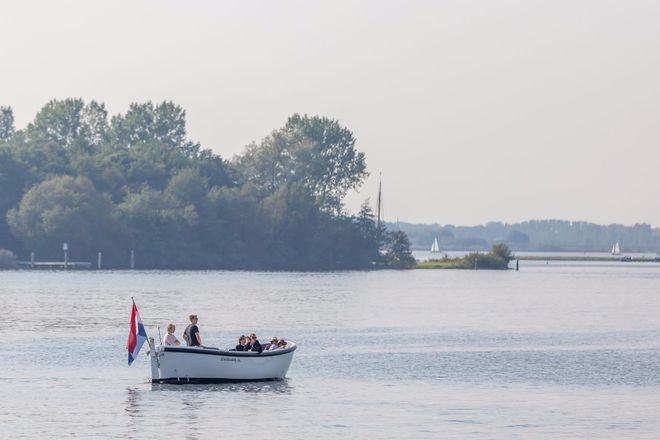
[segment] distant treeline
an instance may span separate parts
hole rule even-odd
[[[389,228],[398,228],[407,234],[413,247],[417,249],[430,249],[433,240],[437,235],[441,250],[485,250],[497,243],[507,243],[512,250],[569,251],[610,251],[614,243],[619,242],[623,252],[660,252],[660,228],[653,228],[647,224],[637,224],[633,226],[616,225],[601,225],[585,222],[554,220],[534,220],[520,223],[509,224],[497,222],[491,222],[484,225],[466,227],[461,226],[430,224],[413,224],[407,223],[389,224]]]
[[[259,143],[248,145],[243,153],[229,162],[187,138],[185,110],[171,102],[132,104],[126,113],[109,117],[104,105],[94,101],[87,103],[77,98],[48,102],[25,129],[15,130],[12,108],[0,106],[0,248],[6,248],[25,260],[33,250],[38,260],[62,260],[62,244],[67,241],[70,260],[96,262],[97,252],[102,252],[105,268],[127,268],[131,249],[135,252],[136,268],[207,269],[293,269],[297,270],[367,268],[382,266],[411,266],[408,238],[399,231],[378,230],[371,209],[366,202],[358,216],[346,215],[342,202],[346,192],[359,186],[367,175],[364,155],[356,150],[353,133],[330,118],[294,115]]]

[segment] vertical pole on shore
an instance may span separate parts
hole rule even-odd
[[[474,270],[478,270],[478,257],[475,257],[475,259]]]
[[[33,268],[34,268],[35,258],[35,254],[32,250],[32,252],[30,252],[30,267]]]
[[[98,252],[97,257],[97,269],[100,270],[101,270],[102,266],[102,252]]]
[[[135,257],[134,250],[131,250],[130,253],[130,269],[132,270],[134,269],[135,261]]]
[[[382,193],[381,195],[382,183],[382,174],[379,173],[379,184],[378,188],[377,209],[377,221],[376,238],[378,246],[380,252],[381,238],[381,228],[380,230],[381,222],[381,205],[382,199],[381,201]]]
[[[519,271],[519,259],[516,259],[516,271]]]
[[[64,269],[67,270],[68,268],[68,243],[66,242],[64,242],[62,246],[62,247],[64,254]]]

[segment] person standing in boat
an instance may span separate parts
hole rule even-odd
[[[198,321],[197,315],[190,315],[189,317],[191,324],[185,329],[183,337],[186,342],[188,346],[201,346],[202,344],[201,336],[197,325]]]

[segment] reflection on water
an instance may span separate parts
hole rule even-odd
[[[128,424],[127,429],[132,433],[136,433],[140,431],[140,426],[145,416],[142,406],[142,401],[141,390],[136,387],[126,387],[126,401],[124,409],[125,414],[128,416]]]
[[[282,380],[251,382],[212,384],[163,384],[151,383],[151,391],[187,393],[222,392],[264,393],[283,394],[290,394],[294,388],[289,384],[289,379]]]
[[[264,409],[271,406],[271,401],[277,406],[282,406],[281,399],[292,395],[293,387],[288,379],[274,381],[216,384],[158,384],[150,383],[143,386],[128,386],[125,390],[124,413],[129,421],[125,428],[130,436],[135,435],[139,437],[141,433],[164,429],[167,437],[176,431],[180,437],[188,439],[217,438],[214,434],[213,421],[217,419],[229,424],[233,420],[243,421],[238,424],[250,426],[249,420],[258,420],[264,418]]]

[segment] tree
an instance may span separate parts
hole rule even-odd
[[[104,267],[127,267],[129,250],[135,251],[139,268],[220,268],[313,270],[326,269],[362,269],[385,263],[380,253],[387,231],[377,229],[371,209],[366,203],[357,217],[344,214],[342,200],[348,190],[357,187],[366,175],[364,155],[356,151],[352,132],[329,118],[295,115],[260,143],[252,145],[232,164],[187,138],[185,110],[170,102],[132,104],[126,113],[114,116],[109,123],[105,105],[92,101],[86,104],[81,98],[49,101],[24,130],[14,131],[11,108],[2,108],[0,117],[0,246],[19,252],[35,250],[39,259],[61,259],[61,242],[69,242],[70,258],[94,259],[98,250],[103,252]],[[410,263],[409,244],[399,235],[389,242],[390,264],[402,267]]]
[[[113,139],[121,145],[130,147],[142,143],[154,143],[166,147],[177,149],[187,157],[193,157],[197,155],[200,148],[199,144],[187,140],[186,113],[184,109],[170,101],[165,101],[155,106],[151,101],[145,103],[133,103],[126,114],[113,117],[111,122]]]
[[[208,192],[208,184],[205,178],[202,177],[197,170],[190,168],[185,168],[175,173],[170,179],[164,192],[179,203],[184,205],[191,204],[199,206],[204,200]]]
[[[210,258],[217,267],[242,268],[255,269],[261,267],[263,259],[272,260],[271,256],[265,255],[263,250],[266,237],[261,199],[257,190],[250,184],[246,184],[239,187],[214,187],[210,189],[207,198],[207,210],[201,218],[199,234],[204,237],[204,242],[207,249],[214,249],[209,254]]]
[[[85,147],[96,150],[107,142],[109,134],[108,114],[104,104],[100,104],[95,101],[91,101],[90,103],[84,106],[81,112],[81,136],[84,141]]]
[[[58,176],[49,179],[33,187],[25,194],[18,207],[9,211],[7,217],[12,233],[24,242],[25,246],[48,258],[61,257],[60,250],[63,242],[69,242],[72,257],[91,259],[97,251],[109,252],[110,261],[115,254],[116,245],[122,241],[121,231],[118,227],[115,207],[107,195],[98,193],[91,182],[84,177]]]
[[[390,231],[386,234],[385,243],[385,262],[387,266],[398,268],[409,268],[414,266],[416,261],[412,255],[410,247],[410,243],[406,234],[402,231]]]
[[[245,153],[236,159],[235,164],[238,169],[242,183],[248,183],[254,186],[264,197],[272,194],[282,185],[293,181],[293,159],[290,152],[291,147],[288,138],[281,133],[274,132],[258,145],[253,143],[247,146]]]
[[[82,99],[66,99],[64,100],[53,100],[46,104],[38,113],[33,122],[28,125],[27,132],[28,139],[34,142],[53,143],[64,149],[77,148],[89,154],[105,142],[108,130],[107,117],[107,112],[104,105],[93,101],[86,105]]]
[[[155,190],[145,185],[138,191],[127,194],[125,201],[119,205],[119,209],[128,228],[127,249],[133,249],[140,257],[140,267],[147,268],[187,268],[190,263],[190,257],[189,247],[192,243],[188,238],[189,226],[196,223],[198,218],[197,213],[186,207],[178,209],[176,201],[163,191]]]
[[[505,243],[499,243],[492,246],[491,253],[492,254],[502,259],[507,263],[513,259],[512,255],[509,248]]]
[[[366,253],[366,258],[372,263],[377,263],[380,259],[380,249],[383,244],[383,239],[386,235],[385,225],[381,223],[381,229],[379,232],[374,213],[371,208],[369,198],[362,204],[359,212],[354,221],[357,226],[361,239],[360,246],[356,247],[358,252]]]
[[[18,161],[12,156],[11,151],[8,147],[0,145],[0,247],[16,245],[10,233],[8,225],[6,221],[6,213],[12,208],[18,205],[26,189],[33,181],[32,177],[27,167],[22,162]]]
[[[368,239],[375,240],[377,236],[377,228],[375,216],[371,208],[369,198],[362,203],[359,212],[355,220],[358,227],[361,233],[364,237]]]
[[[220,156],[215,154],[209,149],[201,149],[198,155],[190,159],[190,166],[196,169],[199,173],[206,181],[210,187],[219,186],[236,186],[234,174],[229,163]]]
[[[319,207],[323,210],[337,214],[341,212],[343,198],[349,190],[358,187],[367,175],[364,154],[359,152],[355,148],[356,141],[351,131],[340,125],[337,121],[317,116],[311,117],[295,114],[288,119],[284,127],[274,132],[258,145],[250,145],[245,154],[237,159],[236,164],[244,182],[251,182],[267,194],[271,194],[282,184],[300,183],[316,200]]]
[[[0,142],[6,142],[10,140],[14,134],[14,118],[13,111],[11,107],[0,107]]]
[[[52,100],[42,107],[28,127],[16,133],[12,142],[12,147],[19,159],[31,167],[35,174],[40,175],[44,178],[49,175],[58,174],[73,174],[94,175],[97,170],[93,169],[94,156],[107,141],[107,112],[104,105],[93,101],[86,105],[82,99],[67,99],[65,100]]]

